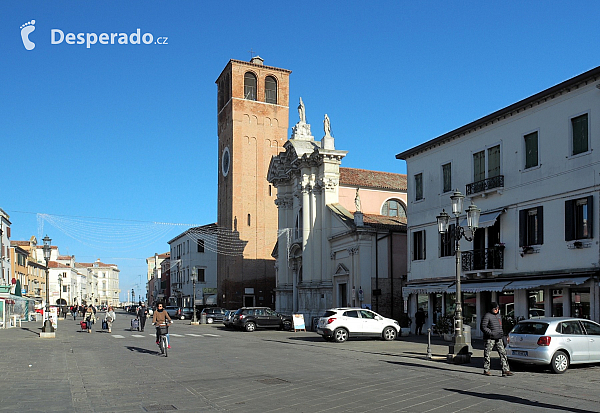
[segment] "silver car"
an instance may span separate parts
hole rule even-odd
[[[508,360],[526,363],[544,365],[549,365],[555,373],[564,373],[568,368],[570,364],[579,364],[600,362],[600,324],[586,319],[563,317],[542,317],[520,321],[509,333],[507,352]]]

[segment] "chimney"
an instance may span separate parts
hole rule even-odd
[[[251,63],[263,66],[262,65],[264,64],[264,58],[263,60],[259,55],[255,56],[250,59],[250,63]]]

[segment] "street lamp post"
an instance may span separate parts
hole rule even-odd
[[[454,233],[456,264],[455,274],[456,278],[456,300],[454,320],[454,329],[455,331],[453,341],[449,348],[449,352],[446,359],[455,363],[465,363],[470,361],[470,343],[467,343],[463,332],[462,304],[461,295],[461,266],[460,239],[464,237],[469,242],[471,242],[479,223],[480,210],[472,203],[466,210],[467,220],[467,226],[471,232],[471,236],[466,235],[464,228],[459,225],[459,217],[463,210],[464,195],[457,190],[451,195],[452,211],[455,218],[455,226]],[[437,217],[438,230],[440,234],[448,233],[450,216],[443,210],[441,214]]]
[[[62,282],[63,284],[62,275],[60,274],[58,274],[59,292],[59,305],[58,316],[59,318],[62,314]]]
[[[51,321],[49,315],[50,315],[49,294],[49,262],[51,254],[51,240],[47,234],[43,241],[43,253],[46,265],[46,295],[45,316],[46,318],[42,329],[42,333],[54,333],[54,329]]]
[[[192,324],[197,324],[197,319],[195,302],[196,296],[196,288],[197,272],[197,268],[193,266],[192,276],[193,290],[192,301],[192,305],[193,319]]]

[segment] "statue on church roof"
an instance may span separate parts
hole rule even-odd
[[[306,123],[305,107],[301,97],[300,98],[300,102],[298,107],[298,111],[300,119],[300,123]]]
[[[327,137],[331,136],[331,129],[330,120],[327,114],[325,114],[324,121],[323,120],[324,126],[324,130],[326,138]]]
[[[356,190],[355,203],[356,211],[359,212],[361,212],[361,202],[359,192],[360,187],[359,189],[358,186]]]

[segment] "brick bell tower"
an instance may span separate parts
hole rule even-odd
[[[271,255],[277,242],[278,212],[275,202],[276,191],[267,180],[268,167],[272,156],[278,155],[287,139],[289,115],[289,70],[266,66],[262,58],[255,56],[249,62],[230,60],[217,79],[218,139],[219,161],[218,184],[218,225],[221,230],[230,229],[244,245],[243,256],[227,254],[227,242],[220,242],[217,263],[218,302],[225,308],[238,308],[244,306],[266,306],[274,308],[275,262]]]

